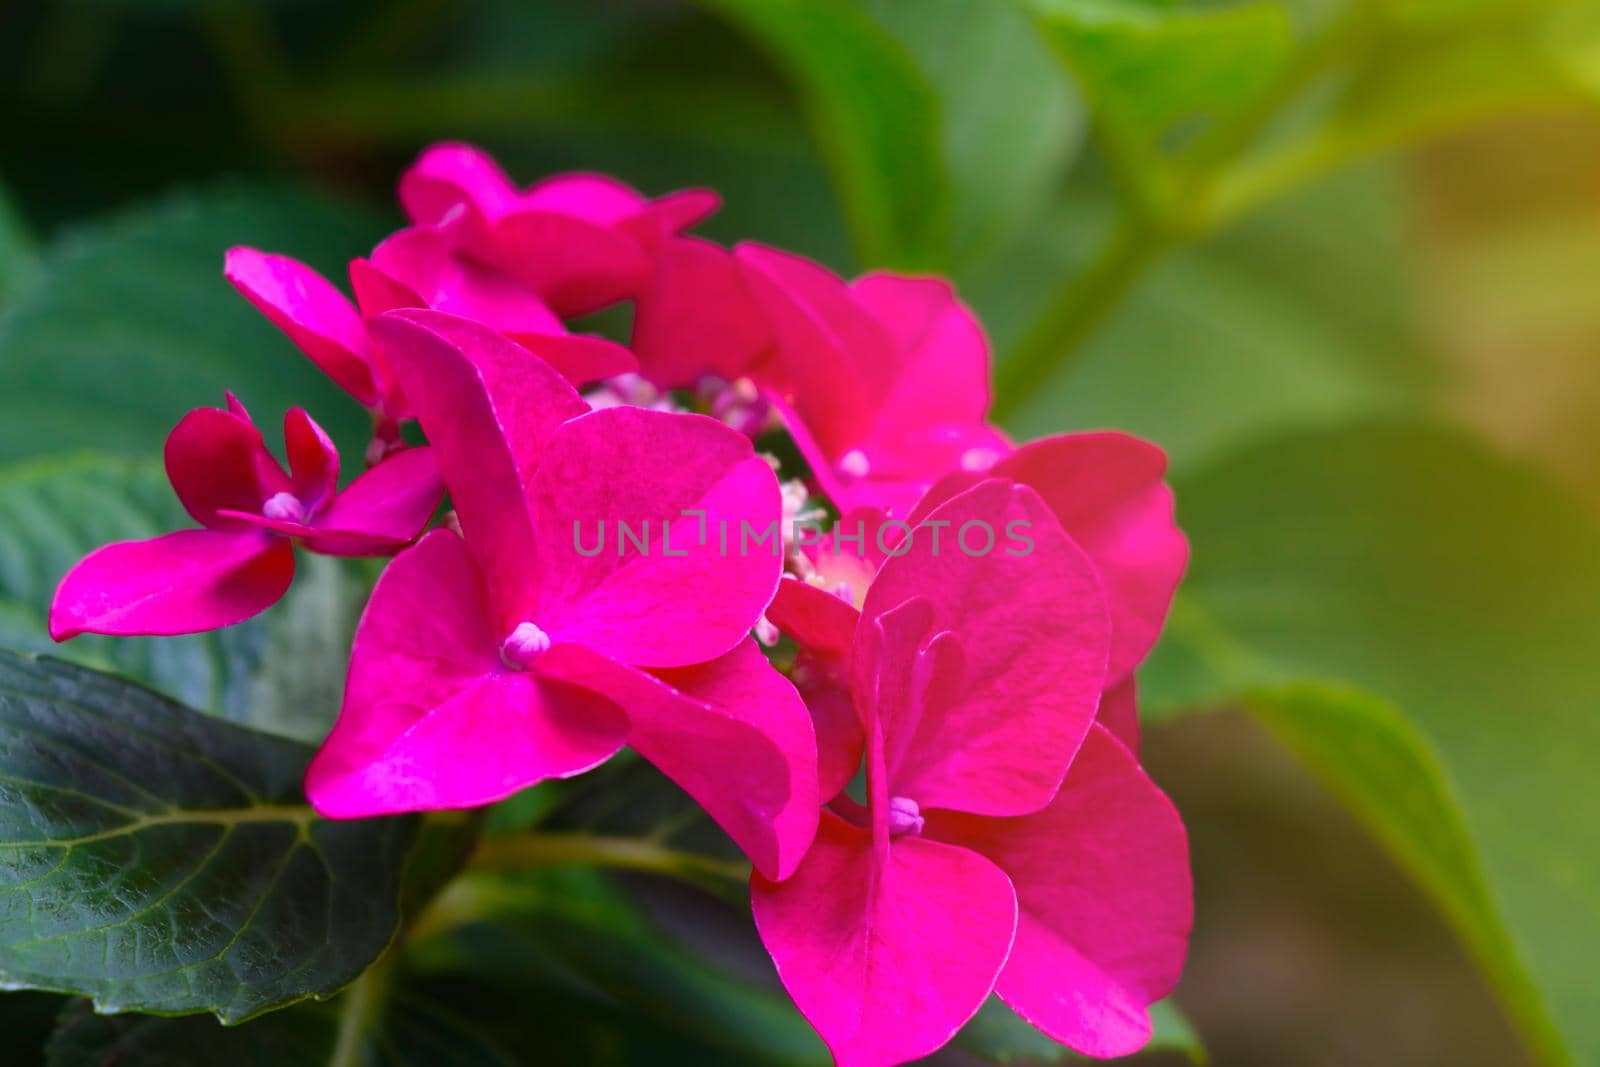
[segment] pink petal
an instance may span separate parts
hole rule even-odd
[[[204,526],[237,530],[242,524],[219,514],[224,511],[259,512],[265,501],[276,493],[291,491],[291,483],[268,451],[259,431],[242,414],[211,408],[196,408],[184,416],[169,436],[165,446],[165,467],[173,489],[188,513]]]
[[[741,530],[763,532],[782,515],[776,476],[744,435],[703,416],[620,407],[595,411],[565,423],[552,434],[528,486],[542,585],[540,603],[529,617],[557,641],[576,642],[625,663],[650,667],[686,666],[707,661],[735,648],[748,634],[773,596],[782,566],[773,537],[764,544],[741,544]],[[620,537],[622,527],[649,541],[644,550]]]
[[[339,459],[336,447],[324,430],[301,408],[292,408],[285,414],[284,435],[293,494],[309,514],[316,511],[336,494],[339,475]]]
[[[801,645],[818,651],[842,653],[849,651],[860,615],[853,606],[832,593],[785,575],[780,581],[775,595],[766,612],[768,619],[782,631],[792,637]]]
[[[996,465],[991,474],[1035,487],[1072,537],[1096,563],[1112,614],[1114,640],[1109,674],[1114,681],[1125,677],[1147,654],[1159,636],[1188,559],[1188,543],[1175,521],[1172,492],[1163,481],[1167,458],[1157,446],[1125,434],[1106,432],[1061,435],[1029,443]]]
[[[480,149],[462,143],[441,143],[429,147],[401,177],[398,193],[402,207],[413,222],[422,225],[436,225],[460,205],[469,205],[486,218],[491,218],[509,207],[520,194],[495,161]]]
[[[307,541],[312,550],[337,555],[370,554],[352,551],[352,540],[367,540],[373,552],[388,552],[417,538],[441,503],[444,491],[433,449],[425,447],[401,450],[356,478],[315,521],[316,534]]]
[[[333,730],[307,771],[306,790],[311,803],[324,817],[347,818],[406,811],[485,805],[541,780],[578,774],[608,759],[626,739],[627,721],[617,708],[593,694],[530,672],[506,669],[497,652],[502,637],[493,626],[482,578],[458,535],[438,529],[398,557],[384,571],[363,614],[354,643],[343,705]]]
[[[812,849],[791,879],[776,884],[757,875],[752,880],[752,903],[758,931],[796,1005],[827,1043],[840,1067],[888,1067],[926,1056],[943,1046],[976,1012],[990,992],[1010,950],[1017,919],[1016,896],[1002,871],[974,852],[915,837],[896,839],[881,867],[874,862],[870,835],[825,811]]]
[[[398,295],[401,288],[414,292],[426,307],[480,322],[499,332],[566,333],[561,321],[531,288],[509,274],[461,252],[461,228],[458,224],[438,227],[413,227],[390,236],[372,251],[371,266],[389,278],[391,294]]]
[[[856,638],[852,687],[858,709],[873,708],[881,677],[922,679],[914,689],[890,683],[903,701],[878,708],[887,742],[889,793],[909,797],[923,807],[942,807],[988,815],[1015,815],[1037,810],[1049,802],[1093,719],[1103,689],[1110,634],[1104,599],[1093,567],[1030,488],[991,479],[938,507],[917,529],[901,554],[886,561],[868,592]],[[901,634],[879,647],[872,621],[915,598],[928,601],[929,624],[922,634]],[[949,523],[935,544],[933,523]],[[993,531],[992,550],[978,554],[988,540],[984,530]]]
[[[1185,829],[1172,804],[1138,767],[1132,755],[1104,730],[1096,727],[1087,738],[1057,798],[1043,811],[1019,818],[985,819],[936,813],[927,822],[925,833],[981,852],[1007,872],[1016,888],[1021,911],[1015,946],[995,990],[1017,1013],[1052,1038],[1092,1057],[1118,1057],[1138,1051],[1151,1036],[1147,1007],[1169,993],[1180,977],[1192,920],[1192,889]]]
[[[523,483],[547,438],[558,425],[587,407],[568,384],[524,349],[480,325],[432,311],[405,310],[386,313],[371,321],[373,334],[407,396],[413,400],[469,544],[490,583],[500,620],[508,630],[524,618],[520,613],[541,580],[531,521],[523,496]]]
[[[708,189],[687,189],[665,195],[648,203],[634,219],[623,220],[620,225],[648,244],[679,233],[692,227],[716,212],[721,207],[721,198],[715,191]]]
[[[624,709],[631,723],[628,744],[692,796],[764,873],[776,878],[788,877],[804,855],[815,834],[819,808],[816,773],[816,747],[809,716],[791,685],[771,667],[754,643],[748,639],[727,654],[703,665],[650,674],[612,661],[581,646],[557,643],[536,663],[539,674],[560,679],[602,695]]]
[[[585,219],[540,208],[520,207],[497,220],[493,232],[492,255],[496,266],[519,279],[563,318],[585,315],[638,294],[649,273],[649,262],[639,242],[625,233]]]
[[[1140,750],[1141,731],[1138,716],[1136,684],[1131,675],[1104,692],[1095,720],[1113,735],[1137,758]]]
[[[518,207],[533,208],[582,220],[604,226],[610,226],[635,216],[645,207],[647,200],[641,193],[621,181],[602,174],[583,172],[573,172],[549,177],[533,185],[522,195]]]
[[[779,581],[778,591],[766,613],[768,620],[800,644],[791,678],[811,714],[817,738],[819,788],[824,801],[833,799],[850,783],[861,763],[864,737],[849,688],[848,658],[859,616],[857,610],[833,594],[787,576]]]
[[[378,392],[369,363],[369,346],[360,314],[346,297],[316,271],[289,257],[267,254],[245,247],[234,247],[226,253],[224,274],[237,290],[292,340],[329,378],[367,408],[377,404]]]
[[[506,335],[549,365],[571,384],[580,388],[604,379],[638,371],[638,361],[627,347],[600,337],[570,334],[561,331],[552,333],[525,333],[506,331]]]
[[[893,339],[900,355],[898,376],[878,412],[877,433],[887,439],[941,425],[981,425],[986,418],[991,397],[989,344],[976,317],[957,297],[951,285],[942,279],[908,277],[876,272],[863,277],[851,285],[851,292]]]
[[[791,679],[811,715],[817,746],[819,794],[824,803],[832,800],[845,790],[861,767],[865,738],[849,687],[848,655],[800,648],[791,673]]]
[[[282,597],[294,578],[294,556],[290,544],[259,531],[186,530],[143,541],[112,543],[92,552],[69,571],[58,586],[50,613],[51,638],[61,642],[85,632],[119,635],[169,635],[195,633],[232,625],[265,610]]]
[[[853,298],[845,283],[821,266],[803,258],[758,245],[743,244],[734,251],[746,272],[746,282],[771,324],[780,351],[785,398],[826,456],[835,459],[868,435],[879,402],[887,389],[896,365],[892,342],[875,320]]]
[[[729,252],[708,241],[686,238],[666,241],[655,255],[652,273],[636,300],[632,342],[644,375],[659,387],[670,388],[690,386],[703,374],[715,374],[730,380],[747,374],[772,343],[771,331],[761,308],[747,286],[743,269]]]

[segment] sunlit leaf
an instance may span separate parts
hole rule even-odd
[[[1592,1010],[1592,959],[1600,947],[1600,811],[1592,786],[1592,754],[1600,749],[1600,614],[1600,532],[1588,511],[1538,475],[1489,452],[1462,433],[1419,425],[1368,423],[1343,429],[1282,435],[1179,479],[1180,518],[1193,543],[1192,569],[1165,641],[1142,673],[1141,692],[1152,709],[1220,703],[1305,680],[1357,685],[1397,709],[1407,727],[1371,700],[1347,704],[1299,694],[1288,700],[1259,699],[1262,712],[1359,811],[1446,908],[1533,1045],[1551,1062],[1589,1062],[1600,1054],[1600,1027]],[[1481,894],[1471,873],[1475,854],[1486,888]],[[1389,778],[1414,778],[1403,791]]]

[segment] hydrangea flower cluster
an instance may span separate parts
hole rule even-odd
[[[339,459],[328,437],[298,408],[285,417],[285,472],[238,401],[189,413],[169,437],[165,461],[175,493],[202,528],[96,550],[62,579],[51,613],[52,634],[179,634],[229,625],[270,607],[293,580],[295,548],[339,555],[391,555],[357,627],[340,716],[305,776],[310,803],[333,819],[484,805],[545,780],[582,774],[629,745],[689,793],[751,859],[754,920],[785,987],[843,1067],[885,1067],[925,1056],[946,1044],[992,993],[1048,1036],[1090,1056],[1123,1056],[1149,1040],[1149,1008],[1180,975],[1193,911],[1186,838],[1176,810],[1140,768],[1133,671],[1155,642],[1187,560],[1158,448],[1119,433],[1064,434],[1017,446],[988,422],[990,350],[978,321],[943,280],[875,272],[849,283],[804,258],[751,243],[729,249],[684,233],[719,205],[700,189],[652,200],[607,177],[574,173],[520,189],[480,150],[451,143],[429,148],[399,183],[410,225],[349,265],[351,297],[295,259],[240,247],[227,253],[225,277],[373,418],[366,470],[339,491]],[[627,300],[634,305],[629,345],[570,331],[566,321]],[[786,435],[803,468],[787,471],[762,449]],[[428,445],[409,446],[402,426],[414,420]]]

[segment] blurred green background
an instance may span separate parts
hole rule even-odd
[[[1180,804],[1192,831],[1199,909],[1191,966],[1175,998],[1219,1066],[1600,1064],[1600,798],[1600,318],[1600,9],[1590,0],[1266,0],[1188,5],[1151,0],[357,0],[344,3],[165,0],[12,1],[0,18],[0,644],[36,647],[51,586],[71,559],[102,539],[153,532],[172,511],[152,463],[177,416],[234,388],[264,421],[299,402],[359,449],[359,414],[222,282],[222,249],[243,242],[304,258],[333,275],[399,221],[392,184],[423,145],[443,137],[481,142],[521,181],[570,168],[607,170],[652,193],[709,184],[727,200],[705,233],[791,247],[845,272],[884,266],[949,273],[986,323],[996,348],[1002,421],[1020,438],[1091,426],[1129,429],[1166,446],[1195,557],[1167,638],[1142,673],[1149,766]],[[213,666],[251,643],[246,634],[84,652],[153,680],[200,706],[232,713],[273,693],[285,717],[327,698]],[[315,602],[295,604],[306,655],[347,624]]]

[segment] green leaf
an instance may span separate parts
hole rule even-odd
[[[1093,1062],[1048,1038],[1021,1018],[996,997],[991,997],[955,1039],[956,1045],[969,1051],[986,1064],[1080,1064]],[[1187,1021],[1171,1001],[1163,1001],[1151,1006],[1153,1030],[1151,1040],[1141,1054],[1172,1053],[1181,1055],[1194,1065],[1208,1062],[1203,1047]]]
[[[1296,682],[1325,680],[1361,688],[1400,709],[1410,732],[1366,702],[1257,702],[1265,717],[1317,754],[1312,764],[1332,780],[1444,904],[1535,1049],[1550,1063],[1600,1059],[1600,1020],[1593,1012],[1592,962],[1600,947],[1600,808],[1593,789],[1592,756],[1600,747],[1600,614],[1600,530],[1584,508],[1547,480],[1488,451],[1460,432],[1419,425],[1372,423],[1276,437],[1179,480],[1180,518],[1193,543],[1193,564],[1168,636],[1141,675],[1141,692],[1153,709],[1222,702]],[[1487,889],[1478,894],[1462,857],[1471,849]],[[1411,790],[1396,789],[1392,777],[1417,777]],[[1460,880],[1447,897],[1438,885],[1445,879]],[[1457,819],[1439,815],[1455,799]]]
[[[0,308],[13,299],[35,266],[35,252],[32,240],[5,190],[0,187]]]
[[[870,265],[912,269],[936,266],[944,259],[950,219],[950,188],[941,153],[937,94],[905,50],[852,0],[701,0],[705,6],[731,20],[771,53],[797,84],[815,133],[828,159],[862,257]]]
[[[34,460],[0,468],[0,646],[41,652],[50,651],[86,665],[113,670],[145,682],[187,704],[288,736],[317,741],[325,734],[339,707],[348,650],[366,587],[349,563],[302,553],[295,584],[284,600],[261,616],[234,627],[202,635],[162,638],[110,638],[87,635],[57,647],[48,640],[47,615],[57,581],[75,562],[100,545],[119,540],[141,539],[192,526],[157,462],[94,456]]]
[[[33,284],[0,318],[0,460],[85,448],[154,455],[170,429],[190,407],[221,404],[224,389],[233,389],[265,428],[269,441],[283,410],[297,405],[306,407],[349,450],[364,444],[363,415],[287,339],[231,289],[221,275],[224,251],[233,244],[250,244],[302,258],[340,282],[345,260],[369,249],[378,232],[372,220],[322,200],[284,191],[222,188],[175,196],[69,234],[48,248]]]
[[[943,160],[950,177],[953,199],[951,263],[962,264],[988,253],[1046,207],[1059,189],[1084,132],[1083,112],[1071,83],[1019,6],[987,0],[859,0],[866,11],[903,46],[937,94]]]
[[[1281,4],[1267,0],[1215,7],[1195,8],[1138,0],[1028,0],[1048,40],[1079,82],[1101,129],[1125,167],[1149,166],[1181,149],[1208,126],[1238,116],[1265,96],[1286,66],[1295,44],[1290,15]]]
[[[830,1061],[821,1043],[781,990],[757,941],[747,913],[737,914],[715,899],[660,881],[640,881],[632,895],[594,869],[567,868],[507,873],[470,872],[446,891],[435,910],[436,916],[462,915],[463,921],[439,936],[415,944],[413,964],[420,973],[431,973],[442,983],[477,981],[517,993],[523,1000],[560,995],[619,1018],[630,1014],[708,1052],[694,1062],[820,1067]],[[677,928],[695,930],[699,941],[689,945],[646,914],[651,905],[660,910],[684,909]]]
[[[1360,819],[1442,911],[1510,1005],[1528,1005],[1521,1020],[1533,1036],[1549,1043],[1547,1054],[1558,1059],[1559,1039],[1547,1032],[1548,1022],[1533,1006],[1539,999],[1485,879],[1476,844],[1462,816],[1462,802],[1427,738],[1391,706],[1363,692],[1312,685],[1298,685],[1251,692],[1244,701]]]
[[[100,1010],[179,1014],[209,1011],[228,1024],[310,997],[328,997],[360,974],[384,949],[397,928],[400,876],[416,820],[405,818],[334,822],[318,819],[304,802],[300,782],[310,748],[201,715],[127,682],[60,662],[0,652],[0,926],[0,981],[9,986],[91,995]]]
[[[1429,394],[1434,376],[1410,309],[1396,174],[1392,168],[1372,167],[1342,175],[1273,205],[1223,236],[1175,251],[1151,270],[1121,308],[1086,343],[1077,360],[1020,401],[1005,425],[1022,440],[1069,428],[1111,426],[1148,437],[1166,449],[1180,469],[1260,436],[1305,423],[1416,409]],[[962,279],[964,293],[973,301],[1002,351],[1026,325],[1054,282],[1101,239],[1112,212],[1102,191],[1075,187],[1048,225],[1038,226],[995,263]]]
[[[309,1063],[375,1067],[513,1067],[520,1062],[471,1025],[426,997],[401,990],[392,994],[374,1024],[362,1031],[345,1060],[334,1061],[342,1019],[336,1005],[316,1004],[298,1006],[234,1027],[224,1027],[208,1017],[159,1018],[144,1016],[102,1016],[93,1013],[87,1004],[75,1005],[64,1013],[50,1042],[46,1067],[81,1067],[86,1064],[115,1064],[119,1067],[169,1067],[192,1064],[226,1064],[232,1067],[279,1067]]]

